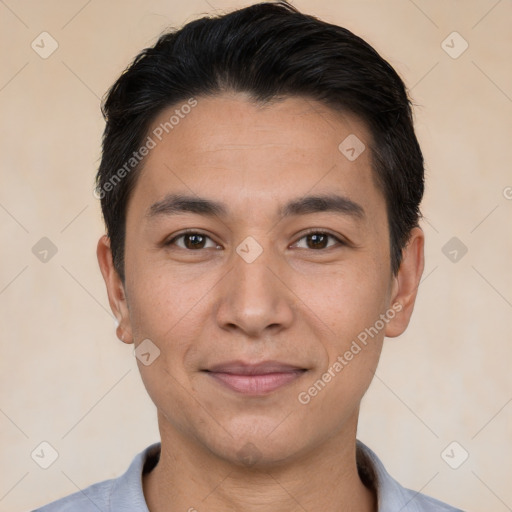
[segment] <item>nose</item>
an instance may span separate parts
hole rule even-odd
[[[221,282],[220,299],[216,312],[218,325],[225,330],[243,332],[248,338],[261,338],[269,333],[275,334],[291,325],[294,317],[294,296],[287,284],[282,271],[284,267],[279,265],[278,258],[274,256],[270,248],[262,252],[254,261],[249,262],[237,254],[233,254],[233,266]]]

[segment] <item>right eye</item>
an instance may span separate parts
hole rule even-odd
[[[202,233],[190,230],[177,235],[168,241],[163,244],[167,247],[173,245],[175,245],[182,249],[193,251],[208,248],[220,248],[220,246],[214,242],[210,237]],[[212,245],[208,246],[205,245],[209,239]],[[178,243],[178,241],[182,241],[182,244]]]

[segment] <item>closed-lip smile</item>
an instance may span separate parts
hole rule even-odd
[[[255,396],[268,394],[294,381],[305,373],[308,369],[276,361],[265,361],[258,363],[248,363],[241,361],[231,361],[214,365],[204,371],[218,382],[233,391],[244,394]]]

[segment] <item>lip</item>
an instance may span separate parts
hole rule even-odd
[[[255,396],[268,394],[278,389],[283,387],[299,378],[307,371],[307,369],[276,361],[266,361],[255,364],[247,363],[240,361],[233,361],[216,365],[204,371],[212,378],[222,385],[234,391],[242,394]]]

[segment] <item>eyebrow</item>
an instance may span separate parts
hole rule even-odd
[[[310,195],[292,200],[279,209],[278,214],[279,218],[322,212],[331,212],[338,213],[361,219],[365,218],[365,211],[361,205],[343,196],[335,194],[326,194],[324,195]],[[228,214],[228,208],[222,203],[201,197],[178,194],[169,194],[163,199],[155,203],[148,209],[147,217],[152,218],[162,216],[176,215],[188,212],[210,217],[218,216],[225,218]]]
[[[209,199],[178,194],[169,194],[163,199],[153,204],[148,211],[147,216],[151,218],[163,215],[174,215],[188,212],[208,216],[227,216],[227,208],[221,203]]]
[[[320,212],[330,212],[339,213],[361,219],[365,218],[365,211],[361,205],[343,196],[335,194],[329,194],[327,195],[313,195],[303,197],[289,202],[280,209],[279,214],[280,217],[286,217],[296,215],[301,215]]]

